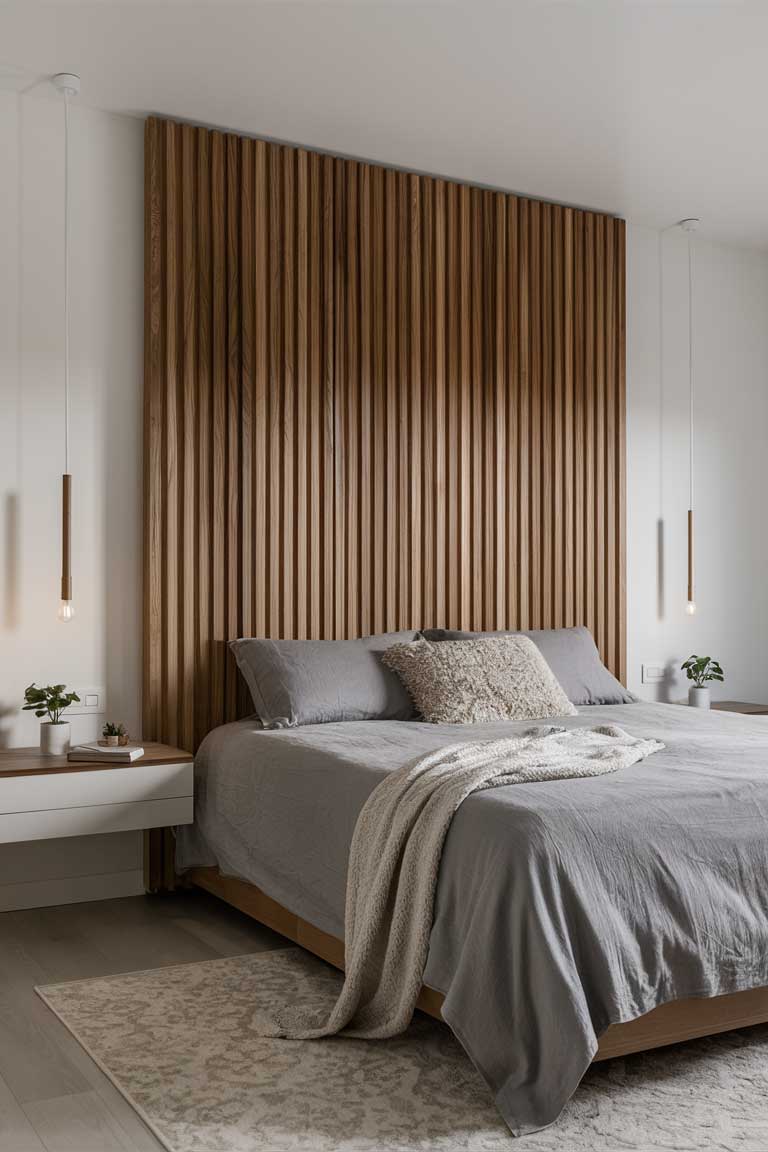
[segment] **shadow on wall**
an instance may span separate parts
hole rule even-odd
[[[18,706],[11,705],[0,701],[0,749],[9,747],[12,727],[18,712]]]
[[[674,697],[679,685],[678,678],[678,662],[675,660],[670,660],[665,664],[663,677],[659,685],[659,701],[673,704],[675,701]]]
[[[659,622],[664,619],[665,606],[664,591],[664,567],[665,563],[664,544],[664,521],[663,517],[664,499],[664,394],[665,387],[664,372],[664,285],[663,262],[663,241],[664,231],[659,231],[657,254],[658,290],[658,414],[659,471],[658,482],[659,515],[657,521],[657,615]]]
[[[109,706],[131,733],[141,733],[142,549],[140,511],[142,505],[141,438],[143,401],[140,359],[135,358],[135,350],[143,345],[143,314],[141,302],[143,265],[131,241],[143,231],[143,167],[138,156],[121,146],[122,137],[103,141],[101,185],[107,193],[105,210],[96,214],[102,231],[102,247],[120,261],[122,275],[110,278],[110,306],[105,310],[97,356],[102,357],[102,371],[111,373],[111,384],[98,389],[103,444],[109,444],[109,451],[97,459],[103,482],[101,534],[105,566],[103,618],[100,625]],[[130,200],[134,219],[126,219],[124,193],[133,182],[135,191]]]
[[[24,203],[22,177],[24,157],[23,148],[22,91],[17,102],[16,161],[18,182],[14,225],[18,239],[16,262],[17,295],[16,299],[15,350],[9,355],[4,383],[4,398],[10,401],[12,414],[6,426],[8,437],[3,440],[3,461],[7,486],[0,495],[0,633],[16,632],[21,626],[21,478],[22,406],[22,302],[25,286],[21,242],[24,222],[23,217]],[[19,714],[19,704],[0,699],[0,749],[11,745],[14,725]],[[7,681],[2,688],[8,691]]]
[[[2,531],[3,553],[3,600],[1,617],[3,630],[12,631],[19,627],[20,621],[19,593],[20,585],[20,541],[19,518],[19,493],[11,490],[6,492],[2,502],[2,508],[4,520]],[[18,707],[4,702],[0,700],[0,749],[9,747],[12,728],[18,714]]]
[[[10,632],[20,627],[20,517],[19,513],[20,503],[19,492],[10,489],[4,495],[2,502],[3,521],[1,538],[3,545],[3,599],[0,617],[2,630]],[[18,715],[18,706],[0,700],[0,749],[10,747],[13,726]]]
[[[15,226],[18,242],[16,267],[17,285],[17,297],[15,335],[15,367],[14,380],[11,386],[15,415],[15,443],[13,447],[12,487],[6,490],[2,499],[2,543],[3,547],[2,570],[3,592],[0,619],[5,630],[12,631],[20,626],[20,578],[21,555],[20,528],[20,488],[22,429],[22,302],[24,291],[24,269],[21,242],[24,224],[23,213],[24,204],[22,175],[24,159],[23,144],[23,91],[17,101],[16,160],[18,185],[17,189]],[[0,702],[0,721],[6,715]]]
[[[657,521],[657,615],[659,622],[664,619],[665,604],[664,595],[664,565],[665,561],[664,546],[664,519],[660,516]]]
[[[2,533],[3,547],[3,598],[2,615],[3,627],[10,632],[19,626],[20,616],[19,604],[20,568],[19,493],[12,490],[6,492],[3,501],[3,516],[4,520]]]

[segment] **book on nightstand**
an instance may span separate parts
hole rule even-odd
[[[110,746],[102,745],[97,742],[80,744],[72,748],[68,754],[68,760],[75,762],[92,762],[129,763],[141,757],[144,753],[143,747],[137,746]]]

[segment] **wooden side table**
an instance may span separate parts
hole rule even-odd
[[[131,763],[71,762],[64,756],[43,756],[38,748],[0,749],[0,843],[6,843],[117,832],[187,824],[193,822],[193,756],[186,751],[161,744],[144,743],[145,755]]]

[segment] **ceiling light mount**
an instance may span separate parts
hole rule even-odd
[[[80,77],[76,74],[63,72],[52,76],[51,81],[55,88],[66,96],[74,96],[79,94],[81,85]]]
[[[679,225],[682,230],[689,233],[698,231],[701,223],[701,219],[696,217],[692,217],[688,218],[685,218],[679,221]]]

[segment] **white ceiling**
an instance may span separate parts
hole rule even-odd
[[[38,4],[30,1],[0,4],[0,87],[27,90],[27,99],[53,94],[40,79],[54,71],[76,71],[82,76],[82,103],[132,115],[159,113],[618,213],[638,222],[662,228],[687,215],[703,217],[702,237],[768,248],[768,1],[634,2],[494,3],[295,3],[72,3]]]

